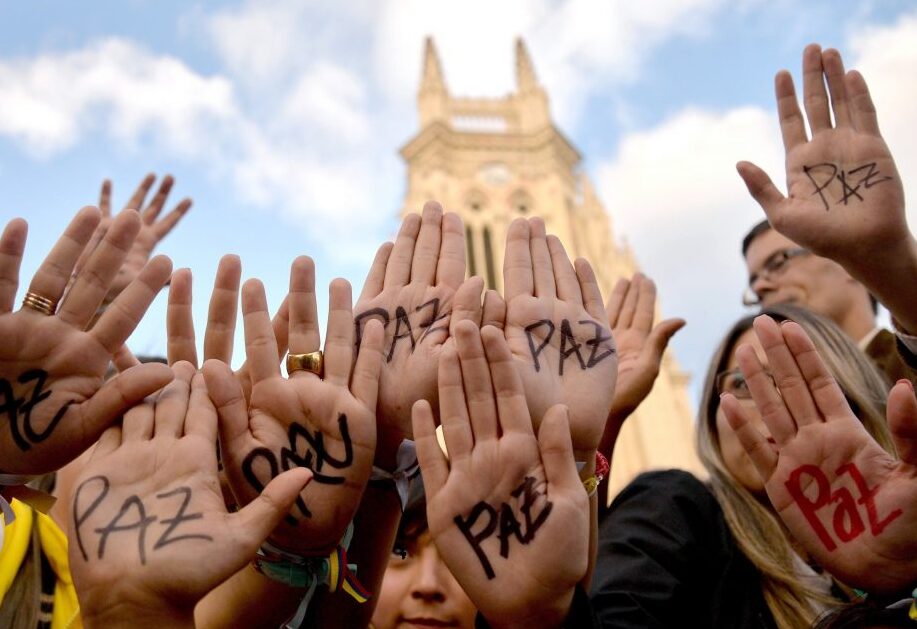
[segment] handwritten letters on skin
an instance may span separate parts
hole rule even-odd
[[[830,210],[831,203],[825,191],[835,180],[841,184],[841,197],[837,200],[836,205],[847,205],[850,200],[854,198],[863,201],[863,192],[876,185],[892,179],[892,177],[880,173],[875,162],[870,162],[846,171],[829,162],[803,166],[804,172],[814,186],[813,196],[818,195],[823,204],[826,211]]]

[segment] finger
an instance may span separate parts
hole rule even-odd
[[[842,390],[825,366],[812,342],[802,328],[796,322],[786,321],[779,328],[787,351],[791,354],[796,371],[792,372],[793,377],[799,376],[803,381],[802,386],[805,390],[805,403],[812,403],[815,408],[810,411],[820,422],[822,417],[826,419],[841,417],[849,417],[851,413],[850,407]],[[791,405],[798,424],[805,423],[807,418],[799,418]],[[786,399],[786,393],[778,378],[778,385]],[[789,407],[792,400],[786,400]]]
[[[481,330],[481,335],[489,367],[499,418],[499,425],[504,435],[512,432],[532,435],[532,420],[526,400],[523,385],[507,342],[502,332],[494,327],[488,327]]]
[[[669,342],[676,332],[685,326],[685,320],[678,318],[673,318],[661,322],[654,327],[647,340],[647,348],[652,354],[654,361],[658,364]]]
[[[241,274],[241,259],[235,255],[225,255],[220,260],[216,273],[208,310],[208,318],[204,339],[204,360],[214,358],[231,365],[232,358],[237,315]]]
[[[190,269],[179,269],[173,273],[169,288],[166,322],[167,330],[167,361],[171,365],[181,361],[188,361],[194,365],[198,364],[192,309],[192,275]]]
[[[246,363],[249,369],[253,385],[265,379],[280,376],[280,367],[276,355],[276,341],[269,318],[263,284],[258,279],[249,279],[242,287],[242,304],[243,322],[246,347]]]
[[[555,283],[555,272],[551,253],[548,248],[545,224],[541,218],[531,218],[529,222],[530,237],[529,243],[535,292],[534,296],[543,298],[547,297],[552,298],[558,297],[558,288]]]
[[[827,82],[836,127],[850,126],[852,121],[849,102],[844,79],[845,71],[840,53],[834,49],[824,50],[822,57],[825,75]]]
[[[792,416],[796,425],[800,427],[807,424],[822,422],[824,419],[813,397],[813,386],[826,387],[833,383],[833,379],[821,365],[820,373],[812,372],[813,382],[808,382],[797,361],[798,356],[789,347],[781,329],[789,323],[778,326],[770,317],[758,317],[754,324],[755,332],[765,351],[770,365],[770,369],[785,406]],[[820,360],[810,342],[811,354],[800,354],[809,361],[809,368],[815,370],[816,366],[811,364],[812,358],[820,364]]]
[[[171,260],[164,256],[157,256],[148,262],[138,275],[110,305],[90,330],[90,334],[112,355],[123,345],[140,321],[146,311],[170,276],[172,268]]]
[[[193,374],[191,382],[190,396],[182,434],[199,436],[216,447],[217,441],[217,427],[218,423],[216,409],[209,396],[204,375],[199,372]]]
[[[443,434],[450,460],[454,466],[469,457],[474,443],[471,427],[466,406],[460,362],[457,350],[448,344],[443,350],[439,362],[438,373],[440,412]]]
[[[530,236],[529,222],[523,218],[517,218],[510,225],[508,230],[504,262],[504,296],[507,302],[517,296],[524,295],[535,296],[535,291],[532,258],[529,244]]]
[[[36,272],[29,286],[28,291],[55,301],[59,301],[71,278],[73,268],[101,219],[98,209],[88,206],[80,210],[72,220]]]
[[[570,429],[569,409],[564,405],[559,404],[551,407],[545,415],[539,428],[538,437],[538,443],[541,460],[544,468],[546,479],[550,488],[563,491],[577,491],[586,493],[577,471],[573,451]]]
[[[784,195],[779,191],[765,172],[752,163],[744,161],[737,163],[736,167],[747,188],[749,193],[762,208],[770,220],[774,216],[780,205],[785,199]]]
[[[351,367],[354,355],[354,326],[353,319],[351,286],[345,279],[337,278],[330,283],[329,290],[329,307],[327,335],[324,351],[324,378],[328,383],[347,388],[350,379]]]
[[[140,212],[143,208],[145,199],[156,178],[155,174],[149,173],[144,178],[135,190],[133,194],[124,207],[124,209],[132,209]]]
[[[487,326],[492,326],[502,331],[505,327],[506,309],[506,304],[504,300],[496,290],[491,289],[486,291],[482,308],[481,325],[482,329]]]
[[[720,407],[730,427],[733,431],[763,480],[767,482],[774,473],[778,459],[778,454],[774,447],[761,432],[754,427],[738,400],[732,394],[724,394],[721,398]]]
[[[315,277],[313,260],[307,256],[299,256],[294,261],[291,267],[288,299],[290,316],[289,340],[290,352],[294,354],[302,354],[316,351],[321,348],[317,309],[317,301],[315,293]]]
[[[130,368],[142,364],[130,350],[126,345],[122,345],[112,357],[112,362],[117,370],[119,372],[123,372]]]
[[[824,81],[824,68],[821,48],[816,44],[811,44],[803,51],[803,70],[804,104],[810,126],[813,136],[820,132],[831,128],[828,99]]]
[[[454,295],[452,313],[450,319],[450,327],[454,330],[457,323],[468,320],[478,325],[482,317],[482,306],[481,297],[484,286],[483,279],[478,276],[474,276],[463,281]]]
[[[797,428],[792,416],[785,406],[772,380],[765,372],[754,350],[749,345],[740,345],[736,350],[736,359],[743,376],[746,380],[754,402],[769,432],[779,446],[784,445],[796,435]]]
[[[171,367],[175,377],[160,393],[155,402],[155,414],[154,437],[163,437],[169,439],[176,439],[181,437],[189,405],[192,378],[197,371],[196,366],[186,361],[180,361]]]
[[[111,216],[111,199],[112,185],[111,180],[105,179],[102,183],[100,194],[99,206],[98,206],[102,216]]]
[[[417,400],[412,409],[412,422],[418,462],[423,476],[423,486],[428,504],[433,500],[445,483],[449,472],[449,465],[436,437],[435,428],[435,423],[432,410],[427,400]]]
[[[628,293],[632,287],[632,281],[622,278],[617,282],[607,303],[606,308],[609,326],[614,329],[618,327],[618,323],[621,309]]]
[[[808,140],[804,122],[797,98],[793,81],[791,74],[785,70],[777,73],[775,77],[775,90],[779,121],[784,147],[787,152]]]
[[[218,427],[221,444],[225,447],[231,448],[234,443],[241,438],[250,436],[247,403],[240,385],[233,375],[229,366],[221,361],[211,359],[205,362],[202,370],[208,395],[217,411],[219,420]]]
[[[358,303],[375,298],[383,289],[387,265],[390,256],[394,246],[392,242],[386,242],[381,245],[377,251],[369,272],[364,283],[363,288],[359,297]]]
[[[599,284],[591,265],[585,258],[578,258],[575,262],[575,271],[580,293],[582,296],[582,302],[583,306],[590,315],[599,322],[603,322],[607,319],[607,315],[604,305]]]
[[[442,223],[442,239],[436,271],[436,284],[448,286],[456,290],[464,280],[466,272],[466,247],[464,227],[461,218],[455,213],[449,212],[444,215]]]
[[[289,313],[289,302],[287,297],[285,297],[275,314],[272,320],[272,326],[275,336],[277,345],[278,361],[282,360],[288,349]]]
[[[161,240],[170,233],[190,209],[192,205],[192,199],[185,198],[170,212],[160,220],[153,224],[152,230],[155,235],[157,240]]]
[[[377,320],[369,320],[364,329],[351,383],[351,391],[354,397],[370,409],[376,409],[379,380],[383,363],[382,358],[382,349],[384,338],[384,329],[381,322]]]
[[[404,286],[409,283],[414,249],[421,225],[421,218],[416,214],[408,214],[403,221],[387,263],[383,287]]]
[[[11,312],[13,308],[18,287],[20,269],[27,237],[28,227],[27,222],[19,217],[10,221],[6,226],[0,238],[0,314]]]
[[[312,472],[305,467],[297,467],[284,472],[271,480],[259,496],[236,513],[227,516],[234,529],[233,537],[239,545],[239,553],[238,569],[251,559],[257,549],[290,511],[295,500],[313,478]]]
[[[854,124],[859,131],[880,137],[880,132],[877,117],[876,109],[871,98],[867,84],[863,76],[855,69],[846,74],[845,80],[848,94],[851,104],[852,115]]]
[[[435,281],[441,244],[443,223],[443,210],[439,203],[430,201],[425,204],[422,211],[421,222],[419,233],[414,250],[411,269],[410,281],[430,285]]]
[[[465,397],[475,443],[496,439],[498,432],[498,419],[488,361],[481,338],[480,331],[476,324],[470,321],[464,321],[456,326],[455,342],[460,361]]]
[[[633,316],[632,327],[640,331],[648,334],[652,329],[653,323],[655,316],[655,309],[657,292],[655,283],[649,278],[642,276],[638,287],[636,304]]]
[[[116,423],[105,430],[100,437],[94,450],[90,457],[90,461],[97,458],[102,458],[109,455],[118,449],[122,443],[122,429],[121,425]]]
[[[561,242],[557,237],[552,235],[548,237],[548,243],[551,255],[558,296],[563,300],[579,305],[583,304],[584,296],[581,284],[575,268]],[[600,304],[604,320],[604,306],[601,302],[601,297],[599,297]]]
[[[79,406],[79,415],[84,437],[82,450],[91,445],[106,428],[145,398],[162,388],[172,380],[173,372],[169,367],[160,363],[147,363],[129,369],[109,380],[89,399]]]
[[[58,315],[63,321],[80,329],[85,328],[93,317],[109,290],[113,279],[118,273],[140,229],[140,223],[135,212],[123,212],[116,217],[104,238],[80,271],[62,303]]]
[[[901,460],[911,465],[917,465],[917,397],[915,397],[914,388],[909,380],[904,379],[898,381],[889,392],[887,407],[887,415],[889,427],[899,456]]]
[[[637,303],[643,280],[643,275],[638,273],[633,276],[630,287],[621,306],[615,327],[623,329],[631,328],[634,323],[634,319],[637,307]]]
[[[124,414],[122,422],[122,443],[132,443],[150,440],[153,435],[155,423],[154,409],[152,403],[145,402],[132,407]]]
[[[153,197],[149,205],[143,210],[141,215],[145,224],[153,224],[161,211],[173,186],[174,180],[172,176],[167,174],[160,183],[160,185],[156,193]],[[138,206],[138,210],[141,208]]]

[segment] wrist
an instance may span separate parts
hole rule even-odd
[[[80,614],[83,626],[89,629],[95,628],[116,629],[120,628],[157,629],[164,627],[179,629],[194,629],[193,605],[183,609],[169,605],[160,597],[142,598],[123,596],[115,589],[109,589],[96,594],[88,593],[80,593]]]
[[[513,618],[493,619],[485,616],[491,629],[558,629],[564,627],[573,602],[575,590],[572,586],[569,591],[558,597],[546,605],[535,605],[526,608],[525,613],[513,614]]]

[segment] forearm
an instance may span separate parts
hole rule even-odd
[[[173,629],[194,629],[195,625],[193,609],[170,608],[161,601],[136,601],[121,597],[116,593],[112,592],[107,595],[103,594],[90,596],[83,593],[79,596],[81,608],[80,613],[82,624],[86,629],[159,629],[163,627],[169,627]]]
[[[292,587],[271,579],[257,571],[252,564],[247,564],[244,568],[206,595],[194,609],[194,618],[197,628],[243,627],[272,629],[279,626],[293,615],[305,593],[305,589]]]

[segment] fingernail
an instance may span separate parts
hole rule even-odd
[[[912,382],[908,379],[899,379],[896,384],[898,384],[905,383],[913,393],[914,390],[914,386]]]

